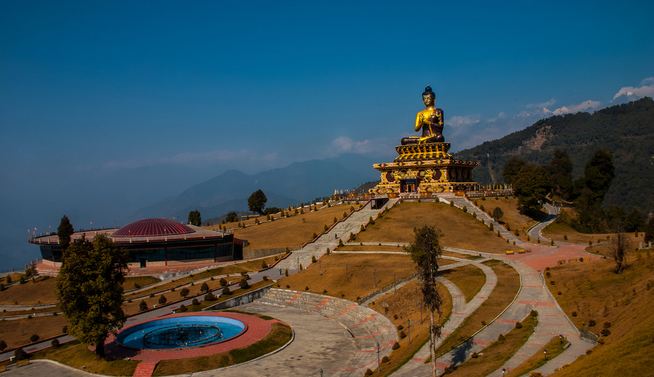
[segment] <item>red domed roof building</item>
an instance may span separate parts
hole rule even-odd
[[[168,268],[182,271],[186,267],[197,267],[203,264],[207,265],[223,261],[239,260],[243,259],[243,241],[235,238],[232,234],[180,223],[173,220],[162,218],[151,218],[136,221],[119,228],[82,231],[75,232],[72,236],[72,240],[84,237],[91,239],[98,234],[106,234],[113,241],[115,245],[128,251],[130,256],[129,266],[131,271],[150,267],[154,267],[164,271]],[[58,269],[62,260],[62,252],[57,234],[31,238],[30,242],[40,246],[43,263]]]

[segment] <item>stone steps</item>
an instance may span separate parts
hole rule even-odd
[[[318,313],[322,316],[339,321],[351,334],[358,349],[367,352],[372,352],[376,355],[377,345],[379,344],[381,356],[390,354],[392,345],[397,339],[397,333],[394,326],[387,318],[373,310],[350,301],[333,297],[306,292],[300,292],[289,290],[273,288],[256,303],[280,306],[290,306],[304,311]]]

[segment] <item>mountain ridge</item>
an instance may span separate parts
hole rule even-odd
[[[654,210],[654,102],[649,96],[636,101],[604,108],[591,114],[583,112],[550,117],[539,121],[524,129],[505,136],[456,153],[457,158],[480,160],[480,166],[473,171],[473,178],[481,183],[503,183],[502,168],[510,157],[516,156],[533,163],[548,163],[555,149],[562,149],[568,152],[573,163],[573,174],[575,178],[582,176],[584,166],[594,152],[599,149],[605,149],[611,151],[617,173],[605,200],[605,205],[614,205],[650,211]]]

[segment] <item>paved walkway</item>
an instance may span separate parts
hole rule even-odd
[[[288,347],[271,356],[225,369],[196,373],[192,376],[320,376],[321,369],[325,376],[362,376],[367,368],[375,369],[377,361],[377,344],[379,345],[380,357],[390,354],[392,345],[397,339],[397,330],[387,318],[371,309],[343,299],[311,293],[279,289],[272,289],[261,300],[239,307],[239,310],[264,314],[277,318],[291,325],[295,332],[295,339]]]
[[[480,269],[484,272],[485,278],[484,284],[480,290],[470,302],[465,303],[465,297],[457,286],[450,281],[444,278],[439,278],[439,281],[443,283],[449,291],[453,299],[453,309],[451,315],[443,326],[442,330],[442,335],[436,342],[435,347],[438,348],[450,334],[456,330],[470,314],[471,314],[486,300],[497,284],[497,277],[493,270],[489,267],[476,261],[456,258],[451,259],[458,259],[466,264],[471,264]],[[431,375],[431,368],[429,364],[424,363],[430,357],[429,342],[427,342],[413,357],[397,371],[392,375],[409,377],[418,376],[426,376]]]
[[[344,243],[348,241],[351,235],[356,234],[360,232],[361,225],[366,225],[371,217],[375,220],[380,212],[395,205],[399,199],[390,199],[381,209],[371,209],[371,202],[367,203],[364,207],[354,212],[346,219],[338,223],[331,229],[322,235],[315,241],[308,244],[299,250],[293,251],[291,255],[277,265],[277,268],[289,269],[291,271],[297,271],[300,264],[305,268],[311,263],[312,257],[319,258],[326,253],[328,248],[332,251],[338,247],[339,240]]]

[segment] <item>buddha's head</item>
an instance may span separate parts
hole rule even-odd
[[[434,106],[435,102],[435,94],[430,86],[427,86],[422,94],[423,103],[428,107]]]

